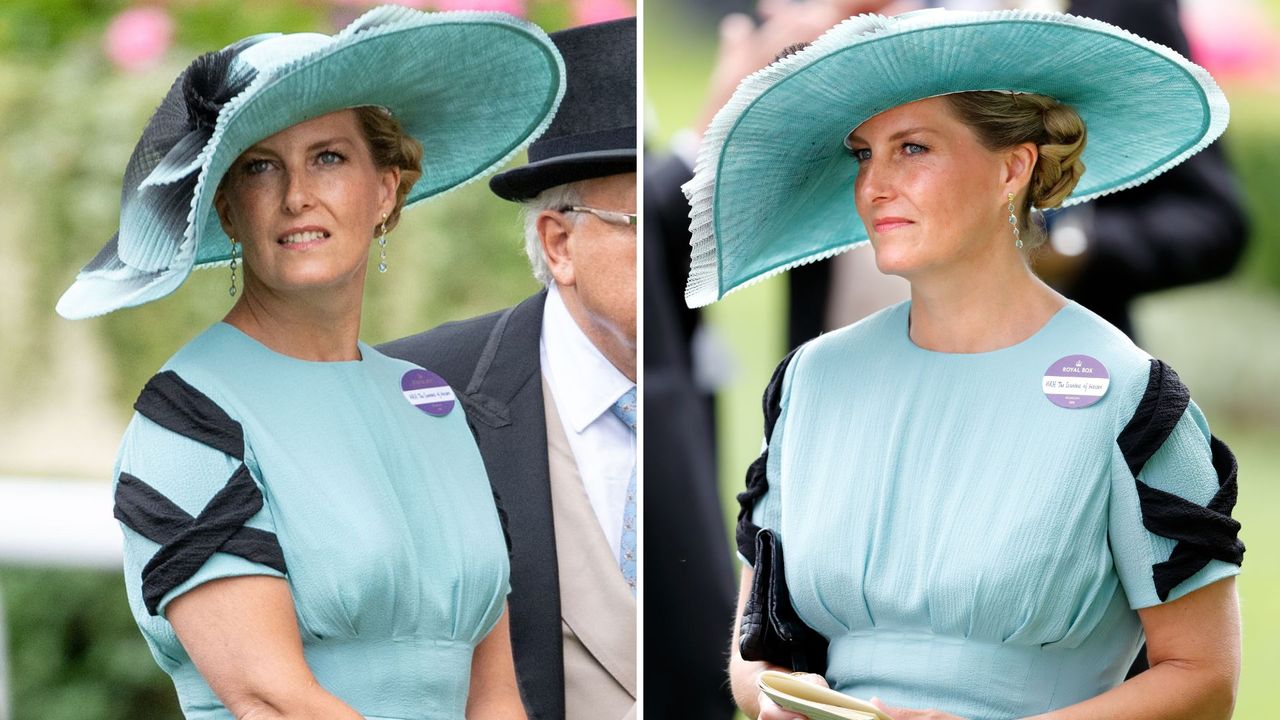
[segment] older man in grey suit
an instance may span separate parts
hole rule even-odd
[[[498,196],[524,204],[527,253],[535,275],[547,288],[512,308],[388,343],[381,350],[438,372],[454,388],[471,422],[494,489],[508,517],[511,546],[511,636],[518,679],[530,719],[609,720],[635,717],[637,688],[635,586],[637,551],[635,527],[636,231],[635,18],[562,31],[551,35],[566,60],[567,93],[551,127],[529,150],[529,164],[495,176],[489,185]]]

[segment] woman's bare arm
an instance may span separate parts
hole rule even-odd
[[[791,672],[791,668],[775,665],[760,661],[747,661],[742,658],[739,649],[739,631],[744,607],[751,590],[754,571],[750,566],[743,565],[739,597],[732,635],[729,670],[732,693],[736,704],[748,717],[760,720],[787,720],[804,717],[790,711],[783,711],[759,691],[757,679],[761,672],[768,670]],[[816,684],[827,686],[824,678],[814,674],[806,674],[803,678]]]
[[[183,646],[210,687],[238,720],[285,720],[315,718],[330,720],[361,720],[361,715],[319,685],[305,662],[292,596],[284,579],[268,576],[244,576],[209,581],[171,601],[165,613]]]
[[[1138,610],[1146,635],[1150,669],[1109,691],[1084,702],[1038,716],[1032,720],[1227,720],[1232,716],[1239,676],[1241,636],[1239,604],[1233,577],[1209,584],[1170,603]]]
[[[471,683],[465,716],[479,720],[526,720],[526,714],[519,692],[514,666],[509,627],[509,612],[505,607],[501,618],[485,639],[477,645],[472,660]]]

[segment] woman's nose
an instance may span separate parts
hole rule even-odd
[[[883,163],[869,159],[859,165],[855,189],[858,202],[871,204],[889,199],[892,195],[893,180],[890,169]]]
[[[305,169],[291,169],[286,172],[286,185],[283,200],[283,209],[286,214],[295,215],[311,207],[314,202],[314,191],[311,184],[311,179]]]

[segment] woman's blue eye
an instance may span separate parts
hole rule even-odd
[[[333,151],[327,150],[320,153],[317,157],[318,162],[323,165],[330,165],[342,162],[345,158],[340,154]]]
[[[925,152],[927,148],[921,145],[913,143],[905,143],[902,147],[906,154],[911,155],[919,154]]]
[[[856,148],[851,150],[851,154],[858,163],[869,161],[871,157],[871,150],[867,148]]]
[[[243,168],[245,173],[253,175],[259,174],[266,171],[270,166],[270,161],[263,159],[254,159],[244,163]]]

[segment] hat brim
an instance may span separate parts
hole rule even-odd
[[[211,206],[218,186],[231,164],[252,145],[293,125],[334,111],[362,106],[382,106],[391,111],[406,132],[423,144],[422,175],[406,197],[406,206],[446,193],[495,172],[547,129],[565,92],[563,60],[546,34],[534,24],[502,13],[470,11],[424,13],[400,7],[382,7],[366,13],[315,50],[259,74],[245,89],[221,108],[211,137],[202,150],[182,240],[147,233],[155,248],[131,248],[128,257],[162,258],[157,267],[133,267],[117,257],[104,271],[83,271],[57,308],[65,317],[88,317],[155,300],[173,291],[194,268],[223,265],[230,260],[230,242]]]
[[[683,189],[691,202],[692,267],[685,298],[690,307],[699,307],[784,270],[843,252],[868,240],[851,197],[857,166],[842,143],[849,132],[877,113],[916,100],[966,91],[997,90],[1044,94],[1075,108],[1088,126],[1088,142],[1082,158],[1087,170],[1064,205],[1072,205],[1143,183],[1204,148],[1224,131],[1229,116],[1226,98],[1206,71],[1167,48],[1100,21],[1055,13],[1021,11],[967,12],[936,10],[896,17],[860,16],[841,23],[805,49],[747,78],[710,124],[699,153],[695,176]]]
[[[406,207],[473,182],[500,168],[547,128],[564,93],[564,66],[548,37],[537,26],[498,12],[450,12],[430,14],[415,13],[399,24],[360,33],[359,40],[349,41],[341,33],[330,47],[255,85],[228,105],[210,144],[214,149],[195,191],[193,216],[205,219],[196,243],[196,266],[224,263],[230,258],[230,243],[211,208],[213,194],[230,164],[254,143],[305,120],[345,108],[373,105],[389,108],[404,130],[423,145],[422,175],[406,197]],[[355,82],[334,82],[334,78],[350,78]]]
[[[525,165],[493,176],[489,182],[490,189],[502,199],[519,202],[532,199],[545,190],[560,185],[590,179],[632,172],[636,170],[636,152],[634,148],[593,151],[555,157]]]

